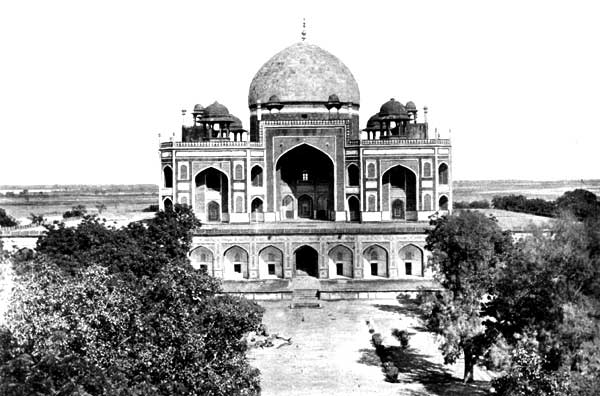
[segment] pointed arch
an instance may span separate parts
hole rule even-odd
[[[438,183],[442,185],[446,185],[449,183],[449,179],[448,175],[449,171],[448,165],[445,163],[441,163],[438,168]]]
[[[330,278],[337,277],[343,277],[352,278],[354,277],[353,264],[353,254],[351,249],[344,245],[338,244],[329,250],[328,254],[329,264],[329,268]]]
[[[163,184],[165,188],[172,188],[173,186],[173,171],[170,165],[166,165],[168,166],[163,167]]]
[[[209,249],[203,246],[199,246],[193,249],[192,249],[189,255],[191,265],[194,269],[204,271],[209,275],[213,276],[214,256],[213,252]]]
[[[283,261],[283,252],[278,248],[272,245],[269,245],[260,250],[259,255],[259,278],[284,278]]]
[[[359,184],[360,174],[358,166],[355,164],[350,164],[347,168],[347,185],[350,186],[359,186]]]
[[[311,246],[307,245],[302,245],[295,250],[294,255],[294,269],[296,273],[299,271],[303,272],[310,276],[319,277],[318,263],[319,261],[319,255],[316,249]]]
[[[173,203],[171,198],[169,197],[167,197],[163,199],[163,205],[164,211],[172,211],[173,209]]]
[[[408,244],[399,249],[398,253],[399,257],[400,265],[399,272],[407,276],[424,276],[424,253],[423,249],[418,246],[414,244]]]
[[[254,165],[251,170],[251,183],[253,187],[262,187],[263,185],[263,168],[259,165]]]
[[[364,265],[364,278],[385,278],[389,277],[389,255],[387,250],[378,244],[372,244],[363,250],[362,257]]]
[[[224,279],[249,279],[249,268],[248,264],[249,260],[248,252],[243,248],[235,244],[224,252]]]
[[[438,202],[439,206],[439,210],[443,210],[444,211],[448,210],[449,200],[447,196],[445,195],[441,195]]]

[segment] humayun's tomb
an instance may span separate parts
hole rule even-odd
[[[337,57],[315,45],[301,41],[277,53],[258,70],[249,87],[248,100],[250,118],[247,127],[222,104],[215,102],[205,107],[197,103],[182,128],[181,136],[160,143],[161,181],[159,196],[161,209],[177,203],[190,205],[203,225],[195,231],[190,258],[194,266],[224,280],[229,291],[284,293],[297,275],[313,277],[332,291],[396,290],[432,278],[426,268],[425,231],[429,226],[429,216],[452,211],[451,145],[449,140],[433,137],[427,122],[427,107],[419,111],[415,103],[391,99],[382,104],[378,112],[370,116],[364,128],[359,127],[360,94],[358,85],[351,72]]]

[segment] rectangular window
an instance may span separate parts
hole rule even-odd
[[[412,275],[412,263],[410,262],[405,262],[405,274],[408,275]]]
[[[373,276],[377,276],[378,274],[378,264],[376,263],[371,263],[371,275]]]
[[[343,263],[337,263],[336,266],[336,274],[340,276],[343,276]]]
[[[242,264],[234,264],[234,272],[239,273],[241,273],[242,272],[241,265]]]
[[[275,264],[268,264],[268,274],[270,275],[274,275],[276,274],[275,269]]]

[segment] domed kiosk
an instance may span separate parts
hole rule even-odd
[[[451,211],[451,147],[448,139],[430,139],[427,121],[417,122],[417,107],[414,102],[392,99],[368,111],[372,114],[362,131],[359,125],[360,93],[358,83],[349,68],[336,56],[314,44],[300,42],[281,50],[259,67],[248,89],[249,125],[245,129],[242,121],[219,102],[193,106],[190,119],[184,118],[181,142],[174,138],[161,143],[160,150],[162,183],[159,191],[161,209],[168,202],[190,205],[203,226],[195,231],[190,257],[192,264],[236,285],[230,291],[255,290],[248,282],[272,279],[280,297],[290,291],[286,281],[303,271],[321,282],[352,279],[347,288],[355,287],[357,281],[375,279],[400,280],[406,278],[426,278],[425,230],[429,227],[429,215]],[[361,290],[369,290],[368,286],[360,284]],[[321,287],[321,297],[328,289]]]

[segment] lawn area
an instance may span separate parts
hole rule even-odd
[[[323,302],[321,309],[288,309],[289,302],[281,301],[260,303],[266,309],[263,322],[270,332],[292,338],[292,344],[278,347],[252,349],[249,355],[251,364],[261,370],[261,382],[264,396],[283,395],[329,395],[485,395],[489,385],[489,375],[476,367],[474,384],[464,386],[461,382],[463,366],[459,363],[445,367],[433,335],[423,329],[415,314],[416,305],[407,298],[400,303],[395,300],[359,300]],[[390,334],[393,328],[404,329],[411,333],[409,348],[402,352],[397,347],[396,364],[400,370],[399,383],[385,382],[380,360],[371,344],[367,320],[374,324],[376,331],[382,334],[385,346],[398,346],[398,341]]]

